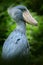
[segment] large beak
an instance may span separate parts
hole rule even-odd
[[[37,25],[38,23],[31,15],[29,11],[28,10],[24,12],[23,13],[23,17],[26,22],[32,24]]]

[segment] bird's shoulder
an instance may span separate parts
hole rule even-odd
[[[3,53],[1,54],[5,55],[9,55],[8,56],[12,55],[13,57],[13,53],[15,57],[15,53],[17,55],[18,54],[19,56],[19,53],[23,52],[23,49],[24,51],[26,47],[27,49],[27,40],[25,35],[18,32],[13,31],[8,37],[6,41],[4,42],[3,49]]]
[[[26,35],[20,32],[21,31],[16,31],[16,30],[12,32],[11,33],[5,41],[4,43],[12,43],[12,42],[16,43],[16,41],[22,40],[27,40]],[[26,42],[27,41],[25,41],[25,42]]]
[[[23,44],[25,44],[25,47],[27,42],[27,38],[26,38],[25,34],[22,34],[21,32],[18,32],[18,31],[14,31],[8,37],[5,41],[3,46],[3,49],[7,49],[7,48],[10,48],[12,46],[13,47],[14,46],[15,47],[15,46],[17,47],[17,45],[20,46],[20,45],[22,46]],[[16,45],[16,44],[18,44]]]

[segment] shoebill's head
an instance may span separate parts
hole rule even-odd
[[[37,25],[37,21],[33,18],[29,11],[25,6],[19,5],[20,6],[10,7],[9,7],[7,11],[8,11],[8,13],[10,16],[11,17],[18,23],[20,22],[18,21],[24,21],[26,24],[26,22],[32,24]]]

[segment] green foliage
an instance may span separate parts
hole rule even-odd
[[[38,65],[39,63],[39,65],[43,65],[43,16],[39,16],[35,15],[37,17],[35,17],[38,21],[38,26],[31,26],[33,25],[27,26],[27,32],[28,31],[27,36],[30,41],[29,40],[30,43],[30,47],[31,45],[30,50],[30,54],[29,63],[32,64],[30,63]],[[28,28],[30,27],[30,29]],[[34,14],[34,13],[33,12],[33,14]],[[33,15],[33,17],[34,17],[34,16]],[[28,30],[29,29],[29,32]],[[30,31],[31,31],[31,32],[30,33]]]
[[[6,38],[15,27],[16,26],[12,23],[14,23],[14,22],[9,16],[6,10],[5,12],[1,13],[0,18],[0,44],[4,44],[3,43]],[[10,27],[11,27],[11,28],[10,29]],[[13,25],[12,25],[12,24],[13,24]]]
[[[2,12],[6,10],[10,5],[14,4],[15,5],[22,4],[27,6],[29,8],[27,9],[32,9],[32,11],[36,11],[38,14],[42,15],[43,13],[43,0],[39,1],[41,0],[15,0],[17,1],[11,0],[4,0],[0,1],[0,12]]]
[[[39,1],[41,0],[15,0],[17,1],[11,0],[4,0],[0,1],[0,46],[1,44],[2,45],[5,40],[11,32],[12,31],[15,29],[16,25],[14,22],[15,21],[11,19],[8,14],[6,10],[7,10],[7,9],[10,5],[14,4],[14,6],[20,4],[26,5],[28,8],[28,9],[32,9],[29,11],[35,11],[38,13],[33,12],[35,13],[31,12],[33,13],[31,13],[34,18],[38,21],[38,26],[34,26],[29,24],[26,24],[26,28],[27,30],[26,31],[27,37],[29,41],[30,45],[30,50],[29,63],[31,65],[43,65],[43,16],[37,15],[37,13],[39,14],[43,14],[43,0]],[[0,57],[1,55],[1,50],[2,50],[1,46],[0,47]]]

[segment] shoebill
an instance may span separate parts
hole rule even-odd
[[[20,61],[19,59],[21,58],[22,59],[21,62],[22,63],[22,60],[24,61],[27,56],[29,55],[29,47],[30,47],[27,38],[26,38],[26,23],[30,24],[37,25],[37,21],[31,15],[28,9],[25,6],[19,5],[14,7],[9,7],[7,11],[8,11],[9,16],[11,17],[12,19],[14,19],[16,23],[17,24],[16,29],[12,32],[11,33],[5,41],[2,49],[2,58],[6,60],[7,59],[8,60],[14,59],[13,62],[15,59],[17,59],[17,61],[16,61],[17,62],[17,61]],[[22,59],[23,58],[23,59]],[[24,59],[24,60],[23,60]],[[27,59],[26,59],[27,60]]]

